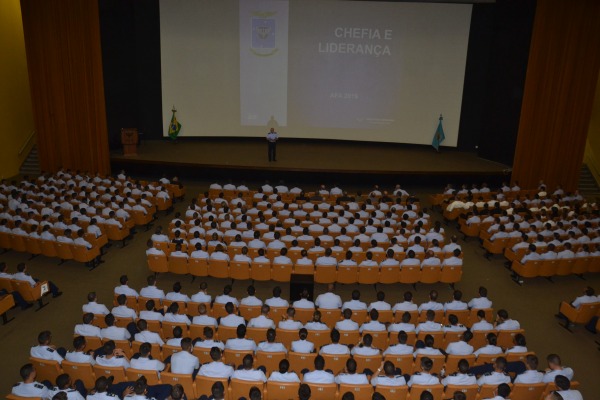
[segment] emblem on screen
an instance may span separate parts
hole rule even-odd
[[[255,12],[253,14],[251,28],[252,29],[251,52],[258,56],[270,56],[276,53],[278,49],[276,46],[276,20],[272,17],[276,14],[273,12]]]

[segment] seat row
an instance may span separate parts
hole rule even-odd
[[[415,285],[419,283],[446,283],[452,286],[461,280],[462,274],[462,266],[453,266],[421,268],[420,266],[374,266],[370,267],[344,266],[307,266],[259,262],[228,262],[224,260],[211,260],[192,258],[188,259],[181,257],[169,257],[162,255],[147,255],[147,261],[149,269],[156,273],[190,274],[196,277],[210,277],[244,280],[290,282],[292,274],[313,275],[316,283],[371,284],[381,283],[385,284],[402,283]]]
[[[0,278],[0,290],[5,290],[9,293],[15,291],[21,295],[26,302],[31,303],[38,302],[38,310],[48,304],[42,300],[44,295],[49,292],[49,283],[46,281],[39,281],[33,288],[28,282],[12,279]]]
[[[80,379],[86,388],[93,388],[96,377],[103,376],[113,376],[115,383],[137,380],[141,376],[145,376],[149,384],[181,384],[188,397],[198,398],[203,395],[209,396],[214,382],[222,382],[226,390],[226,400],[234,400],[248,395],[250,388],[256,387],[262,390],[264,398],[268,400],[296,399],[300,383],[246,381],[237,379],[219,378],[174,374],[167,369],[159,374],[153,371],[138,370],[130,368],[94,366],[63,361],[62,365],[52,361],[30,358],[36,369],[39,381],[45,379],[54,382],[59,374],[68,373],[72,379]],[[492,397],[497,385],[449,385],[445,387],[440,384],[429,385],[391,386],[365,384],[361,385],[333,384],[308,384],[311,389],[311,399],[322,400],[340,399],[345,392],[353,392],[355,400],[370,400],[374,391],[390,399],[419,399],[423,391],[430,391],[436,400],[449,397],[456,391],[464,392],[468,400],[484,399]],[[557,389],[553,383],[511,385],[511,400],[541,400],[551,391]],[[298,371],[298,376],[306,364],[312,369],[316,355],[289,353],[290,370]],[[257,353],[256,365],[271,364],[278,364],[281,357],[273,353],[270,359],[259,359]],[[576,390],[579,386],[579,382],[572,382],[570,386]],[[452,365],[457,364],[459,359],[452,358]],[[324,366],[330,370],[327,359]]]
[[[600,257],[583,257],[579,258],[562,259],[544,260],[528,260],[523,264],[518,260],[512,261],[511,268],[516,275],[516,281],[521,285],[524,278],[544,277],[552,281],[552,277],[557,276],[563,276],[574,275],[581,276],[586,273],[596,273],[600,272]]]

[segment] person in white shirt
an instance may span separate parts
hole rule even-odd
[[[395,313],[399,311],[401,312],[410,311],[417,311],[418,307],[417,305],[413,303],[412,298],[413,300],[413,295],[411,291],[406,291],[403,296],[404,301],[402,302],[396,303],[392,309],[393,312]]]
[[[220,341],[214,340],[214,329],[209,326],[205,326],[203,330],[204,340],[196,337],[194,347],[206,349],[210,349],[213,347],[218,347],[222,352],[225,348],[225,344]]]
[[[583,400],[583,397],[580,391],[571,389],[571,381],[566,377],[562,375],[557,375],[553,381],[556,386],[558,390],[554,392],[555,397],[552,397],[551,400],[555,399],[570,400]],[[551,397],[545,398],[547,399]]]
[[[349,309],[353,311],[366,310],[367,310],[367,304],[364,302],[360,301],[360,291],[358,290],[353,290],[352,293],[352,300],[343,303],[341,308],[342,310]]]
[[[28,274],[27,267],[25,263],[19,263],[17,266],[17,270],[18,272],[13,275],[12,279],[20,281],[28,282],[32,288],[39,284],[37,279]],[[49,289],[52,295],[53,299],[62,295],[62,293],[56,285],[52,281],[48,281]]]
[[[511,383],[511,379],[509,375],[505,372],[507,362],[506,357],[500,356],[496,358],[493,364],[493,371],[486,373],[482,375],[478,378],[477,383],[479,386],[486,385],[492,385],[507,384]]]
[[[252,285],[248,286],[247,291],[248,296],[242,299],[240,303],[243,305],[250,306],[262,306],[263,304],[262,300],[258,299],[255,295],[256,291],[255,286]]]
[[[460,341],[454,342],[449,343],[445,351],[447,354],[456,355],[469,355],[473,353],[474,349],[468,342],[473,338],[472,332],[468,330],[463,333]]]
[[[130,367],[129,359],[126,356],[123,350],[116,347],[114,340],[110,340],[105,342],[102,349],[104,354],[97,356],[95,360],[97,365],[101,366],[116,367],[122,367],[126,369]]]
[[[293,303],[293,307],[297,309],[299,308],[304,309],[314,309],[315,305],[312,301],[308,300],[309,296],[309,293],[307,289],[303,289],[300,295],[300,300],[298,300]]]
[[[96,292],[90,292],[87,297],[89,303],[82,305],[82,311],[85,313],[90,313],[95,314],[106,315],[110,313],[107,307],[103,304],[97,303],[97,297]]]
[[[271,328],[267,330],[266,337],[267,340],[259,343],[257,347],[256,351],[271,352],[283,352],[287,354],[287,348],[281,343],[276,342],[276,330]]]
[[[443,310],[443,304],[438,302],[437,301],[438,296],[438,292],[434,290],[432,290],[429,294],[429,301],[421,304],[418,308],[419,313],[423,311],[423,310],[427,311],[428,310],[438,311]]]
[[[224,289],[223,290],[223,294],[216,296],[214,302],[220,304],[226,304],[230,302],[236,307],[240,306],[239,305],[239,301],[234,297],[230,295],[232,289],[231,285],[225,285]]]
[[[500,309],[497,313],[496,323],[494,328],[499,331],[504,330],[516,330],[520,329],[520,325],[518,321],[509,318],[508,312],[504,309]]]
[[[145,306],[145,310],[140,311],[139,316],[140,319],[144,319],[147,321],[163,321],[164,317],[162,313],[155,310],[155,301],[151,299],[150,299],[146,302]]]
[[[305,373],[303,377],[303,382],[310,384],[328,384],[335,383],[335,378],[333,374],[327,371],[324,371],[325,365],[325,361],[322,356],[318,355],[314,361],[315,370]]]
[[[292,307],[288,307],[286,311],[286,315],[282,317],[282,321],[279,322],[277,327],[278,329],[293,330],[298,330],[304,327],[303,326],[302,322],[294,320],[295,314],[295,309]]]
[[[194,244],[194,248],[195,250],[190,254],[190,258],[193,259],[209,260],[209,254],[205,251],[203,249],[203,244],[199,242],[198,242]]]
[[[169,306],[168,310],[165,314],[163,320],[165,322],[184,323],[189,326],[191,325],[191,321],[187,315],[183,314],[179,314],[179,305],[176,301]]]
[[[99,327],[92,325],[94,318],[94,314],[90,313],[85,313],[83,316],[83,324],[79,324],[75,326],[74,331],[74,335],[90,336],[97,337],[101,337],[101,331]]]
[[[424,347],[420,347],[417,342],[416,351],[412,354],[415,358],[419,355],[443,355],[442,351],[437,348],[433,348],[435,340],[432,335],[428,334],[423,338]]]
[[[251,319],[248,324],[248,327],[257,328],[270,328],[274,329],[275,325],[274,321],[268,317],[270,311],[270,307],[266,304],[261,307],[261,315]]]
[[[338,309],[342,307],[342,302],[340,296],[333,293],[335,286],[333,283],[329,283],[327,287],[327,292],[319,295],[315,301],[315,305],[320,308],[327,309]]]
[[[407,344],[408,338],[408,334],[404,331],[398,331],[398,344],[390,346],[383,352],[383,356],[390,355],[408,355],[408,354],[412,355],[414,352],[413,346]]]
[[[335,327],[338,331],[354,331],[359,329],[359,324],[351,319],[353,315],[352,310],[347,308],[342,312],[344,319],[336,322]]]
[[[426,321],[417,325],[415,331],[418,335],[420,331],[428,332],[436,332],[444,330],[442,324],[435,322],[435,311],[431,310],[426,310]]]
[[[385,299],[385,293],[382,291],[378,291],[376,295],[377,301],[370,303],[367,309],[369,312],[374,309],[380,311],[384,311],[391,310],[391,307],[392,308],[390,304],[384,301]]]
[[[531,354],[526,356],[525,361],[526,371],[516,376],[514,382],[515,384],[520,383],[529,384],[542,383],[544,375],[543,373],[538,371],[538,360],[537,356]]]
[[[300,382],[298,375],[294,372],[289,372],[289,361],[283,358],[279,363],[279,367],[278,371],[273,371],[267,380],[277,382]]]
[[[140,345],[139,352],[139,356],[135,355],[130,361],[130,367],[135,369],[144,370],[155,371],[159,372],[165,370],[165,364],[162,362],[151,357],[152,343],[145,342]]]
[[[412,316],[410,312],[404,311],[401,318],[401,321],[397,323],[393,323],[388,326],[388,332],[392,333],[396,333],[400,331],[411,332],[415,332],[416,328],[415,324],[411,323]]]
[[[479,297],[474,298],[469,301],[468,306],[469,309],[485,309],[492,308],[492,302],[488,299],[487,295],[487,289],[481,285],[478,290]]]
[[[212,326],[216,328],[218,324],[217,320],[213,317],[208,315],[208,311],[205,303],[200,303],[198,306],[198,315],[194,316],[192,320],[192,325]]]
[[[122,275],[119,280],[120,282],[120,286],[115,287],[114,292],[114,293],[118,295],[123,294],[127,296],[134,297],[138,297],[139,295],[137,291],[133,289],[128,286],[128,276],[126,275]]]
[[[218,322],[220,326],[234,327],[238,327],[240,325],[246,325],[244,318],[234,313],[234,306],[232,302],[225,303],[225,311],[229,314],[225,316],[218,319]]]
[[[143,319],[139,319],[137,322],[137,328],[139,332],[134,335],[134,340],[142,343],[146,342],[152,344],[158,344],[159,346],[163,346],[164,342],[159,334],[148,330],[148,326],[147,321]]]
[[[315,351],[315,347],[313,343],[307,340],[308,332],[306,328],[301,328],[299,331],[299,340],[294,341],[291,343],[290,350],[297,353],[311,353]]]
[[[486,340],[487,344],[484,346],[478,349],[473,353],[477,358],[481,354],[504,354],[503,350],[497,344],[497,338],[496,334],[492,333],[488,333],[486,336]]]
[[[569,381],[573,379],[574,373],[573,369],[569,367],[563,367],[560,356],[554,353],[548,355],[547,358],[548,367],[544,373],[543,382],[546,383],[554,382],[556,377],[560,375],[566,377]]]
[[[367,331],[377,331],[381,332],[386,331],[386,326],[378,321],[379,316],[379,312],[376,308],[372,308],[369,313],[370,321],[362,324],[359,329],[360,333]]]
[[[271,307],[289,307],[289,302],[286,300],[281,298],[282,289],[278,286],[277,285],[276,287],[274,287],[272,292],[274,296],[270,298],[265,300],[265,304],[269,305]]]
[[[53,396],[52,392],[44,385],[36,381],[36,371],[34,367],[31,363],[27,363],[20,368],[20,375],[23,381],[16,384],[12,387],[11,394],[26,398],[27,397],[38,397],[44,399],[51,399]]]
[[[477,380],[476,376],[468,372],[469,370],[469,362],[465,359],[460,359],[458,363],[458,371],[451,374],[443,378],[441,382],[444,386],[453,385],[475,385]]]
[[[147,278],[147,282],[148,286],[145,287],[140,290],[140,296],[155,299],[159,299],[161,300],[165,298],[165,295],[163,290],[157,288],[156,283],[156,279],[155,275],[149,275]]]
[[[350,349],[345,345],[339,343],[341,337],[339,331],[335,328],[330,332],[331,343],[324,346],[320,348],[319,354],[350,354]]]
[[[391,361],[385,361],[375,373],[370,382],[375,388],[379,385],[386,386],[406,386],[406,381],[404,376],[396,373],[396,368]],[[384,373],[383,375],[380,375],[380,371]]]
[[[199,369],[198,376],[204,376],[214,378],[229,378],[233,375],[234,371],[233,367],[229,365],[224,364],[221,360],[222,356],[222,352],[220,348],[215,346],[210,349],[210,354],[212,362],[204,364]]]
[[[196,294],[192,295],[191,300],[192,302],[203,303],[211,303],[212,299],[212,295],[211,297],[207,292],[207,283],[203,281],[203,282],[200,283],[199,290]]]
[[[340,384],[357,384],[355,385],[364,384],[369,384],[369,381],[367,377],[364,373],[356,373],[357,365],[356,360],[351,358],[346,361],[346,368],[343,372],[336,376],[335,383]]]
[[[313,312],[313,319],[305,324],[305,328],[309,330],[329,330],[329,328],[326,324],[321,321],[321,312],[317,310]]]
[[[95,360],[92,354],[91,355],[92,351],[84,352],[87,344],[84,336],[76,336],[73,340],[73,345],[74,351],[66,353],[65,360],[76,363],[95,365]]]
[[[467,303],[463,302],[462,299],[462,292],[459,290],[455,290],[453,293],[453,300],[444,304],[444,308],[443,308],[445,312],[450,311],[465,310],[469,309]]]
[[[249,354],[243,357],[242,365],[242,369],[235,370],[231,377],[233,379],[237,379],[249,381],[259,381],[266,382],[267,380],[265,373],[260,369],[253,369],[253,356]]]
[[[118,318],[131,319],[132,322],[137,319],[137,315],[136,311],[126,305],[127,303],[127,296],[122,294],[117,297],[117,302],[118,306],[114,307],[111,311],[111,314]]]
[[[171,367],[170,368],[172,373],[178,374],[193,375],[200,367],[200,363],[198,358],[192,354],[192,338],[183,338],[181,341],[181,347],[182,351],[176,352],[171,355],[170,362]]]
[[[253,340],[245,338],[246,332],[246,326],[241,324],[236,328],[236,338],[232,338],[227,340],[225,344],[225,349],[238,350],[247,350],[256,351],[256,344]]]
[[[184,302],[186,303],[191,301],[191,299],[185,294],[181,293],[182,287],[181,283],[178,281],[173,284],[173,291],[166,294],[165,298],[171,301]]]
[[[413,384],[426,385],[432,385],[439,384],[440,382],[438,377],[430,373],[433,366],[433,361],[428,357],[422,357],[420,365],[421,372],[416,372],[412,375],[407,384],[410,388]]]
[[[105,323],[108,327],[101,329],[101,339],[118,340],[128,340],[131,338],[131,334],[127,329],[115,326],[114,327],[115,317],[111,314],[105,315]]]
[[[372,346],[373,340],[372,335],[368,334],[363,334],[361,341],[358,345],[353,347],[351,351],[351,355],[372,356],[377,356],[377,355],[381,356],[381,350]]]
[[[51,344],[52,335],[50,331],[43,331],[39,333],[37,340],[39,345],[31,347],[29,356],[45,360],[57,361],[58,363],[62,362],[67,351],[63,348],[58,348]]]

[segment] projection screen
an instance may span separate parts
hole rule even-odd
[[[430,144],[440,115],[444,116],[445,146],[456,146],[457,142],[472,5],[460,4],[412,3],[307,0],[160,0],[162,95],[164,130],[162,134],[167,135],[173,107],[177,108],[177,118],[182,125],[181,136],[223,136],[262,137],[270,127],[275,127],[282,137]]]

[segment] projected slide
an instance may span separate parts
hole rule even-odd
[[[176,106],[182,126],[181,136],[264,136],[269,127],[276,127],[282,137],[315,138],[430,144],[440,114],[444,115],[446,138],[444,145],[455,146],[457,142],[471,12],[471,5],[451,4],[300,0],[186,0],[160,1],[163,111],[163,121],[170,121],[172,105]]]

